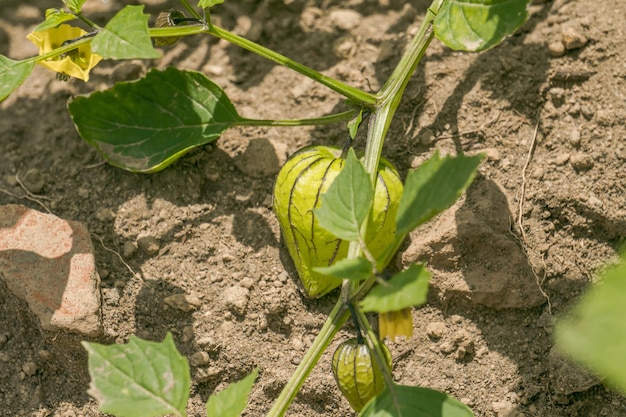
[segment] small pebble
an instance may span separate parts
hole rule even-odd
[[[38,358],[42,360],[43,361],[49,361],[52,357],[52,355],[50,351],[43,349],[37,353]]]
[[[538,167],[532,170],[530,177],[534,179],[541,180],[545,174],[545,172],[542,168]]]
[[[138,248],[136,243],[130,241],[126,241],[123,245],[123,250],[122,254],[124,258],[129,258],[133,256],[137,251]]]
[[[145,235],[138,237],[137,242],[138,248],[146,254],[150,256],[156,255],[159,252],[160,246],[157,240],[154,236]]]
[[[83,199],[87,199],[90,195],[90,191],[86,188],[84,187],[80,187],[77,189],[77,193],[79,197]]]
[[[108,208],[100,208],[96,213],[96,217],[99,221],[103,222],[107,222],[112,220],[115,218],[115,214],[112,209]]]
[[[102,295],[104,303],[111,306],[115,306],[119,305],[120,298],[120,294],[118,289],[116,288],[103,288],[102,291]]]
[[[569,161],[573,168],[578,171],[584,171],[593,168],[594,164],[593,158],[589,155],[585,153],[580,152],[571,156]]]
[[[187,343],[191,342],[194,338],[195,334],[193,326],[189,325],[183,328],[182,335],[181,339],[183,343]]]
[[[190,360],[190,364],[195,367],[207,365],[210,361],[210,357],[208,353],[204,351],[198,351],[191,355]]]
[[[504,414],[502,413],[506,412],[508,413],[511,409],[512,411],[513,406],[510,402],[506,401],[498,401],[492,403],[492,408],[495,413],[499,415]]]
[[[344,31],[348,31],[354,28],[359,26],[362,19],[362,15],[354,10],[348,9],[337,9],[331,11],[329,15],[329,19],[333,24],[336,28]]]
[[[482,151],[485,155],[487,159],[487,160],[496,162],[500,161],[501,157],[501,155],[499,151],[495,148],[487,148]]]
[[[570,22],[562,27],[562,38],[565,49],[570,50],[581,48],[585,46],[588,40],[584,35],[582,26],[577,22]]]
[[[561,166],[566,164],[570,159],[570,154],[566,153],[562,153],[558,155],[555,157],[554,162],[557,166]]]
[[[429,337],[433,339],[440,339],[446,333],[447,329],[445,323],[441,322],[431,322],[433,323],[429,323],[426,329],[426,332]]]
[[[295,350],[299,351],[304,350],[304,344],[301,338],[299,337],[295,337],[292,341],[292,345],[294,349]]]
[[[451,341],[443,341],[439,346],[439,351],[444,354],[446,355],[450,354],[456,350],[456,345]]]
[[[555,57],[560,57],[564,55],[566,51],[564,44],[560,41],[554,41],[556,42],[552,42],[548,45],[548,49],[550,56]]]
[[[254,281],[251,278],[247,277],[245,278],[243,278],[239,283],[240,286],[247,289],[251,289],[254,285]]]
[[[552,103],[555,107],[559,107],[563,105],[564,103],[565,90],[562,88],[558,87],[554,87],[549,90],[549,95]]]
[[[571,145],[576,148],[580,146],[581,139],[581,135],[579,130],[577,128],[573,128],[570,132],[569,139]]]
[[[418,138],[421,144],[426,145],[428,145],[432,143],[435,139],[435,135],[433,131],[429,129],[424,129],[419,133]]]
[[[244,315],[246,311],[248,304],[250,295],[250,291],[246,288],[239,286],[233,286],[225,290],[223,294],[223,299],[225,304],[228,309],[239,315]]]
[[[37,365],[33,362],[31,361],[27,361],[29,362],[24,363],[22,367],[23,372],[28,376],[34,376],[37,371]]]
[[[200,338],[196,341],[197,345],[201,347],[207,351],[212,352],[218,351],[220,347],[219,342],[216,341],[215,337],[211,335],[207,335]]]
[[[188,312],[192,311],[196,309],[200,306],[201,302],[197,297],[189,296],[185,294],[180,293],[164,298],[164,303],[170,307],[184,312]]]

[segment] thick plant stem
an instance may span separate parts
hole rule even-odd
[[[377,96],[376,109],[369,125],[364,165],[371,177],[372,183],[376,185],[376,176],[385,136],[409,80],[433,38],[432,22],[437,11],[445,0],[434,0],[418,32],[398,65]],[[347,303],[356,289],[356,284],[346,280],[343,285],[340,299],[309,350],[276,401],[267,416],[272,417],[282,416],[327,346],[334,335],[348,317]],[[361,249],[358,242],[350,242],[348,258],[355,258],[361,255]],[[382,359],[382,351],[379,345],[374,343],[373,347],[377,356]],[[373,333],[369,325],[365,322],[366,330],[371,337]],[[364,237],[367,224],[362,231]]]
[[[331,312],[322,328],[309,349],[276,400],[266,417],[280,417],[284,416],[289,406],[304,383],[307,377],[315,366],[337,332],[345,322],[349,316],[349,312],[347,304],[343,303],[340,298]]]
[[[364,161],[365,170],[369,173],[372,183],[376,185],[376,177],[386,134],[407,84],[415,69],[421,60],[433,38],[432,22],[438,10],[445,0],[435,0],[431,6],[418,32],[411,42],[406,52],[393,72],[378,94],[379,104],[372,117],[369,126]],[[355,258],[360,256],[360,248],[358,242],[350,242],[347,258]],[[346,282],[342,289],[342,297],[347,300],[356,287],[354,283]],[[362,230],[364,234],[367,227],[365,223]]]
[[[437,12],[445,0],[435,0],[429,9],[422,23],[418,32],[409,45],[406,52],[393,72],[377,95],[380,105],[376,110],[371,120],[368,132],[364,164],[374,183],[381,155],[385,137],[394,115],[402,97],[404,91],[415,69],[424,55],[433,38],[432,22]]]

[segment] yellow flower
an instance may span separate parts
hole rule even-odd
[[[73,50],[60,56],[38,62],[43,66],[57,72],[65,77],[70,76],[81,79],[86,82],[89,80],[89,71],[103,58],[99,55],[92,53],[90,44],[84,44]],[[55,28],[31,33],[26,37],[39,48],[39,55],[42,55],[62,46],[67,41],[75,39],[88,33],[79,28],[64,24]]]
[[[411,312],[411,308],[406,308],[399,311],[393,311],[385,313],[379,313],[379,331],[381,339],[387,336],[393,341],[400,336],[404,336],[408,339],[412,337],[413,331],[413,322]]]

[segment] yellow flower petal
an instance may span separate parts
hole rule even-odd
[[[413,331],[413,322],[410,308],[406,308],[402,310],[383,313],[379,313],[379,331],[381,339],[383,339],[387,336],[394,341],[401,336],[405,336],[407,339],[412,337]]]
[[[40,65],[62,74],[88,81],[89,77],[89,72],[103,57],[91,52],[90,44],[84,44],[64,55],[54,58],[39,62]],[[39,55],[42,55],[62,46],[65,42],[87,34],[87,32],[79,28],[64,24],[57,26],[59,27],[31,33],[26,37],[39,48]]]

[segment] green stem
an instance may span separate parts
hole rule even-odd
[[[235,124],[239,126],[281,126],[285,127],[298,126],[310,126],[330,124],[351,120],[358,111],[353,109],[345,112],[324,116],[316,118],[304,119],[271,120],[259,119],[244,119]]]
[[[385,137],[403,93],[415,69],[424,55],[433,38],[432,22],[437,12],[445,0],[434,0],[425,17],[418,32],[409,45],[408,49],[391,75],[377,95],[381,104],[374,114],[368,132],[364,164],[373,181],[375,181],[377,169],[379,164]]]
[[[330,343],[333,337],[349,317],[349,311],[346,304],[339,299],[334,307],[313,343],[307,352],[276,400],[266,417],[280,417],[284,416],[289,406],[299,391],[308,376]]]
[[[390,99],[395,99],[399,100],[407,84],[415,69],[421,60],[433,38],[432,22],[441,7],[446,0],[434,0],[428,10],[424,19],[417,33],[409,45],[405,53],[391,75],[376,96],[384,102]]]
[[[44,54],[25,59],[24,62],[38,62],[53,58],[58,56],[69,52],[75,49],[84,44],[87,44],[91,42],[93,38],[91,37],[84,37],[84,38],[60,47],[54,49]]]
[[[179,0],[180,2],[183,6],[190,14],[192,16],[198,19],[202,19],[202,18],[195,8],[191,6],[188,0]]]
[[[92,28],[96,30],[100,30],[102,28],[96,24],[92,21],[83,15],[82,12],[80,12],[75,15],[79,18],[79,19]]]
[[[180,25],[182,26],[163,27],[159,27],[149,28],[149,36],[153,38],[164,37],[174,37],[187,36],[205,33],[209,32],[208,28],[204,25]]]
[[[372,108],[377,102],[377,98],[373,95],[350,86],[323,74],[265,47],[211,24],[208,32],[215,36],[281,65],[291,69],[326,86],[332,90],[337,92],[343,95],[360,107]]]
[[[359,309],[355,309],[358,320],[362,330],[364,330],[367,336],[366,340],[371,353],[372,352],[376,361],[383,372],[386,383],[389,387],[393,385],[393,379],[390,368],[387,363],[386,356],[381,346],[382,341],[380,340],[371,327],[364,313]]]
[[[445,0],[434,0],[425,17],[418,32],[411,42],[407,50],[389,78],[376,96],[380,102],[369,123],[364,162],[365,169],[370,175],[371,181],[375,185],[378,168],[386,134],[407,84],[415,69],[421,60],[433,38],[432,22],[437,12]],[[352,282],[345,282],[342,288],[342,296],[344,300],[350,299],[352,294],[358,287]],[[359,242],[350,242],[347,255],[348,259],[358,257],[361,253]],[[367,227],[366,223],[362,230],[364,234]]]

